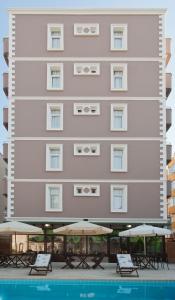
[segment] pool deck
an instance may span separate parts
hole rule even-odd
[[[175,264],[169,264],[169,270],[166,266],[157,270],[147,269],[143,270],[139,270],[139,277],[132,276],[128,276],[122,277],[116,272],[116,265],[112,263],[103,263],[104,270],[100,269],[61,269],[64,263],[52,263],[53,271],[48,273],[47,276],[38,275],[38,276],[33,275],[31,276],[28,275],[29,271],[29,268],[14,268],[10,267],[6,268],[0,267],[0,279],[42,279],[52,279],[57,280],[55,279],[74,280],[78,279],[81,280],[157,280],[175,280]]]

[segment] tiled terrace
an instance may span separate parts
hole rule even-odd
[[[37,279],[41,278],[50,279],[77,279],[86,280],[84,279],[91,280],[119,280],[123,279],[130,280],[169,280],[175,280],[175,264],[169,264],[169,271],[166,265],[163,269],[154,270],[150,269],[143,270],[139,270],[139,278],[132,276],[124,277],[120,277],[120,275],[116,273],[115,264],[113,263],[103,263],[105,270],[97,269],[78,269],[74,270],[70,269],[61,269],[64,263],[52,263],[53,271],[46,276],[28,276],[29,270],[28,268],[14,268],[10,267],[6,268],[0,267],[0,279]]]

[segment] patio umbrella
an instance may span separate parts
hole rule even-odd
[[[42,234],[43,232],[41,228],[31,225],[16,221],[10,221],[12,222],[7,222],[0,224],[0,234],[10,234],[15,235],[15,247],[17,251],[16,234]]]
[[[172,233],[171,230],[170,230],[163,228],[153,226],[149,225],[143,224],[127,230],[119,233],[119,236],[124,237],[144,237],[144,254],[146,254],[146,236],[162,236],[169,235]]]
[[[54,229],[53,232],[57,234],[70,235],[86,236],[93,235],[102,235],[111,233],[113,230],[109,228],[94,224],[87,221],[82,221],[75,223]]]

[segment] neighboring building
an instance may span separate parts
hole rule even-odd
[[[174,232],[175,230],[175,155],[171,160],[168,165],[168,169],[167,184],[168,182],[167,188],[168,206],[168,214],[171,220],[171,228]]]
[[[9,13],[9,38],[4,39],[4,56],[9,66],[9,73],[4,75],[4,91],[9,99],[9,112],[4,115],[9,126],[8,163],[8,213],[7,220],[17,220],[33,223],[61,225],[83,219],[98,223],[102,223],[117,229],[122,228],[129,224],[151,223],[164,226],[167,222],[166,195],[166,113],[171,115],[171,110],[166,110],[166,100],[171,90],[171,74],[164,71],[170,57],[169,40],[165,38],[165,9],[121,10],[114,9],[108,10],[36,10],[12,9]],[[167,150],[171,150],[169,144]]]
[[[3,186],[6,185],[7,167],[7,163],[3,160],[3,156],[0,152],[0,223],[1,223],[6,220],[5,219],[7,216],[7,193],[3,193],[6,188]]]

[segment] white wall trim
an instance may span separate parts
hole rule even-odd
[[[100,65],[99,63],[95,63],[89,62],[90,63],[84,62],[80,63],[74,63],[74,70],[73,75],[80,76],[95,76],[100,75]]]
[[[100,144],[94,143],[90,143],[86,144],[87,143],[78,144],[80,143],[76,144],[78,143],[74,144],[74,156],[99,156],[100,154]]]
[[[79,197],[96,197],[100,196],[100,185],[98,184],[74,184],[74,196]],[[79,188],[81,191],[82,192],[78,192]],[[92,191],[94,188],[95,192]]]
[[[162,97],[116,97],[110,96],[104,97],[90,96],[92,97],[76,96],[67,97],[63,96],[60,97],[56,96],[17,96],[16,94],[16,96],[12,98],[16,101],[16,100],[21,101],[28,100],[32,101],[31,100],[37,101],[35,100],[44,101],[42,100],[51,101],[55,101],[57,100],[64,101],[68,100],[73,101],[107,101],[105,100],[114,101],[120,100],[118,101],[127,101],[125,100],[134,101],[160,101],[165,99]]]
[[[73,108],[74,106],[73,110],[73,114],[77,116],[95,116],[100,115],[100,104],[98,103],[86,103],[80,102],[82,103],[74,103]]]
[[[15,54],[15,17],[16,16],[11,13],[9,15],[9,57],[10,55],[9,62],[9,72],[8,81],[9,97],[8,95],[9,102],[8,107],[9,105],[8,112],[8,144],[8,167],[7,188],[7,217],[11,217],[13,215],[14,211],[14,185],[11,180],[11,179],[14,175],[14,141],[13,143],[12,138],[14,135],[14,101],[13,97],[15,94],[15,63],[12,61],[11,56],[12,58]]]
[[[163,224],[167,224],[167,219],[159,218],[116,218],[118,217],[112,218],[97,218],[85,217],[89,222],[100,223],[111,223],[118,224],[116,223],[126,224],[130,223],[139,224],[147,223]],[[39,223],[43,222],[48,223],[71,223],[81,221],[85,218],[81,217],[83,218],[75,218],[71,217],[67,218],[63,217],[55,217],[51,216],[53,217],[15,217],[7,218],[8,221],[19,221],[30,222]]]
[[[37,141],[163,141],[163,138],[159,137],[114,137],[110,136],[112,137],[16,137],[11,139],[14,141],[32,141],[30,140]]]
[[[11,8],[7,11],[16,14],[44,14],[49,15],[47,14],[62,15],[73,15],[71,14],[80,15],[94,15],[98,14],[105,15],[160,15],[165,14],[167,10],[163,8],[153,8],[147,9],[149,8],[138,9],[134,8],[132,9],[118,8],[120,9],[112,8],[92,8],[82,9],[84,8],[76,9],[72,8],[68,9],[58,9],[46,8],[48,9],[38,8],[33,9],[31,8]]]
[[[161,178],[152,180],[140,179],[128,179],[124,180],[116,179],[95,179],[96,180],[88,179],[67,179],[62,179],[64,178],[59,179],[55,178],[57,179],[37,179],[27,179],[21,178],[23,179],[17,178],[12,178],[10,179],[14,182],[29,182],[27,183],[34,182],[43,183],[47,182],[54,183],[52,182],[57,182],[64,183],[62,182],[73,183],[111,183],[160,183],[158,184],[165,182],[165,183],[167,182],[162,180],[164,179],[159,180]]]
[[[74,23],[74,36],[98,36],[99,34],[99,23]],[[80,28],[80,31],[77,29]],[[94,30],[95,28],[95,32]]]
[[[49,57],[51,56],[45,57],[19,57],[15,56],[17,57],[12,57],[13,62],[18,61],[41,61],[62,62],[93,62],[91,61],[98,62],[102,62],[106,61],[113,62],[119,62],[123,61],[125,62],[129,61],[138,62],[162,62],[163,60],[163,58],[159,57],[118,57],[107,57],[109,56],[103,57]],[[60,50],[56,50],[54,51],[58,51]]]

